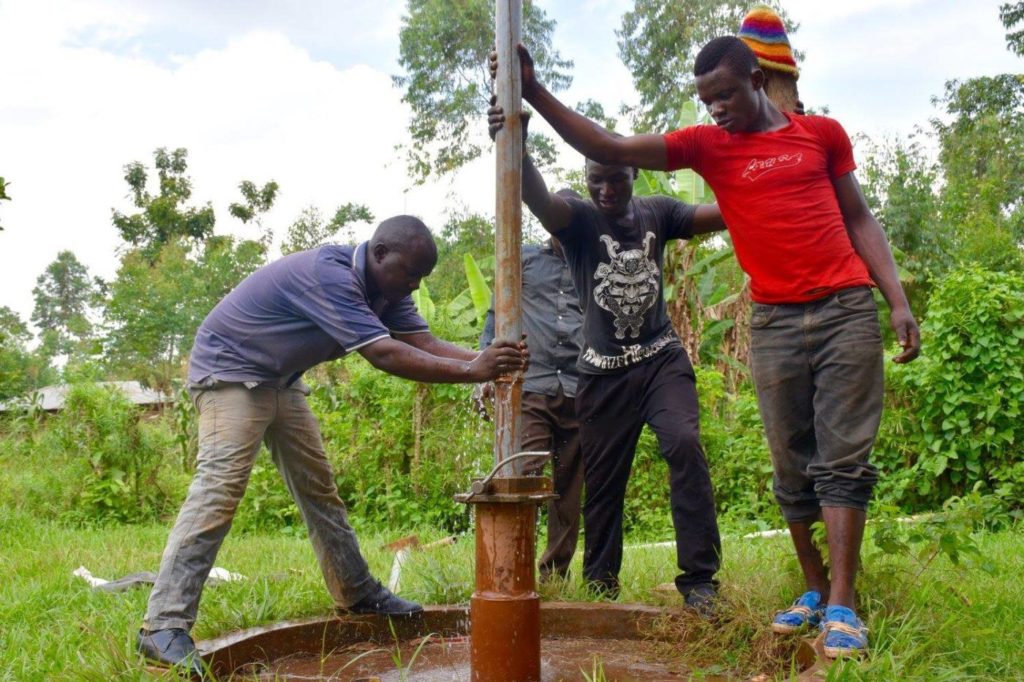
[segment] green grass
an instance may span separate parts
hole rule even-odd
[[[71,572],[83,564],[97,576],[111,578],[142,570],[156,570],[168,529],[163,526],[118,526],[96,529],[73,529],[0,504],[0,680],[151,680],[133,653],[134,636],[144,612],[148,589],[119,593],[94,592]],[[831,680],[1023,680],[1019,662],[1024,631],[1024,529],[977,536],[983,557],[991,566],[991,574],[969,562],[956,568],[942,558],[918,576],[916,562],[877,555],[865,562],[860,588],[861,611],[871,629],[873,650],[867,661],[832,667]],[[763,670],[786,670],[785,649],[767,628],[768,616],[800,591],[798,572],[786,538],[733,541],[726,539],[722,584],[729,606],[721,625],[686,623],[688,645],[666,648],[666,655],[680,657],[699,676],[726,673],[749,675]],[[216,564],[248,576],[246,581],[206,589],[194,633],[200,640],[238,629],[289,618],[329,614],[332,608],[307,540],[281,535],[229,535]],[[466,536],[454,546],[412,556],[403,573],[402,595],[429,603],[466,603],[472,591],[472,538]],[[674,551],[668,547],[626,551],[621,601],[679,604],[678,596],[654,589],[674,577]],[[376,576],[387,579],[392,557],[379,547],[407,531],[382,534],[362,533],[363,550]],[[585,599],[589,597],[577,580],[543,587],[544,599]]]

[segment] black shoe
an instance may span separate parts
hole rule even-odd
[[[617,578],[608,578],[602,579],[588,580],[587,585],[589,592],[600,599],[611,600],[617,600],[620,594],[620,585]]]
[[[721,601],[716,588],[713,584],[708,583],[694,586],[688,589],[684,596],[685,605],[703,619],[710,620],[717,618],[720,614]]]
[[[339,613],[360,614],[378,614],[388,616],[410,616],[423,612],[422,606],[417,603],[399,597],[378,582],[376,587],[368,596],[346,608],[339,609]]]
[[[169,628],[150,631],[140,629],[137,640],[137,649],[145,658],[151,661],[176,668],[197,677],[202,678],[203,672],[200,656],[191,637],[183,628]]]

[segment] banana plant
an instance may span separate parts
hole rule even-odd
[[[715,364],[730,375],[743,371],[749,346],[747,321],[750,305],[745,278],[737,269],[731,240],[725,232],[670,245],[666,253],[664,267],[665,296],[674,325],[691,357]],[[670,173],[641,171],[634,185],[634,195],[666,195],[691,204],[710,203],[715,200],[713,193],[701,177],[689,168]],[[695,101],[688,101],[681,108],[679,128],[709,122]]]
[[[449,340],[473,344],[483,325],[491,300],[491,289],[478,264],[471,254],[465,254],[464,264],[468,287],[447,302],[439,303],[434,301],[425,282],[421,282],[420,288],[412,293],[412,297],[420,314],[438,335]]]

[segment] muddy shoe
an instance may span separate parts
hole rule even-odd
[[[774,632],[781,634],[790,634],[795,633],[805,628],[813,628],[818,626],[824,613],[824,607],[821,603],[821,594],[814,590],[803,593],[789,608],[778,612],[774,615],[771,627]]]
[[[376,587],[369,595],[358,602],[346,608],[339,608],[338,612],[342,614],[378,614],[388,616],[409,616],[421,613],[424,609],[419,604],[397,596],[378,582]]]
[[[703,619],[711,620],[716,618],[720,615],[721,607],[721,601],[716,588],[713,584],[708,583],[694,586],[687,591],[684,595],[684,600],[687,608],[693,611]]]
[[[821,626],[824,633],[824,652],[828,658],[855,657],[866,653],[868,646],[867,629],[862,622],[851,609],[841,606],[828,606],[825,611],[825,616]]]
[[[148,660],[163,665],[172,667],[183,672],[187,672],[195,678],[202,679],[203,671],[200,656],[191,637],[183,628],[169,628],[150,631],[140,629],[137,639],[137,650]]]

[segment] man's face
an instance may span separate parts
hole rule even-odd
[[[372,261],[371,272],[378,293],[391,303],[401,300],[419,288],[422,279],[430,274],[436,263],[436,255],[432,249],[413,243],[401,251],[387,248],[384,244],[376,244],[371,257]]]
[[[623,215],[627,210],[633,191],[634,169],[627,166],[606,166],[587,159],[586,166],[586,183],[591,199],[603,214],[613,217]]]
[[[751,130],[760,111],[760,87],[763,82],[763,73],[759,69],[746,76],[739,75],[728,65],[723,63],[708,73],[696,77],[695,82],[698,95],[716,124],[730,134]]]

